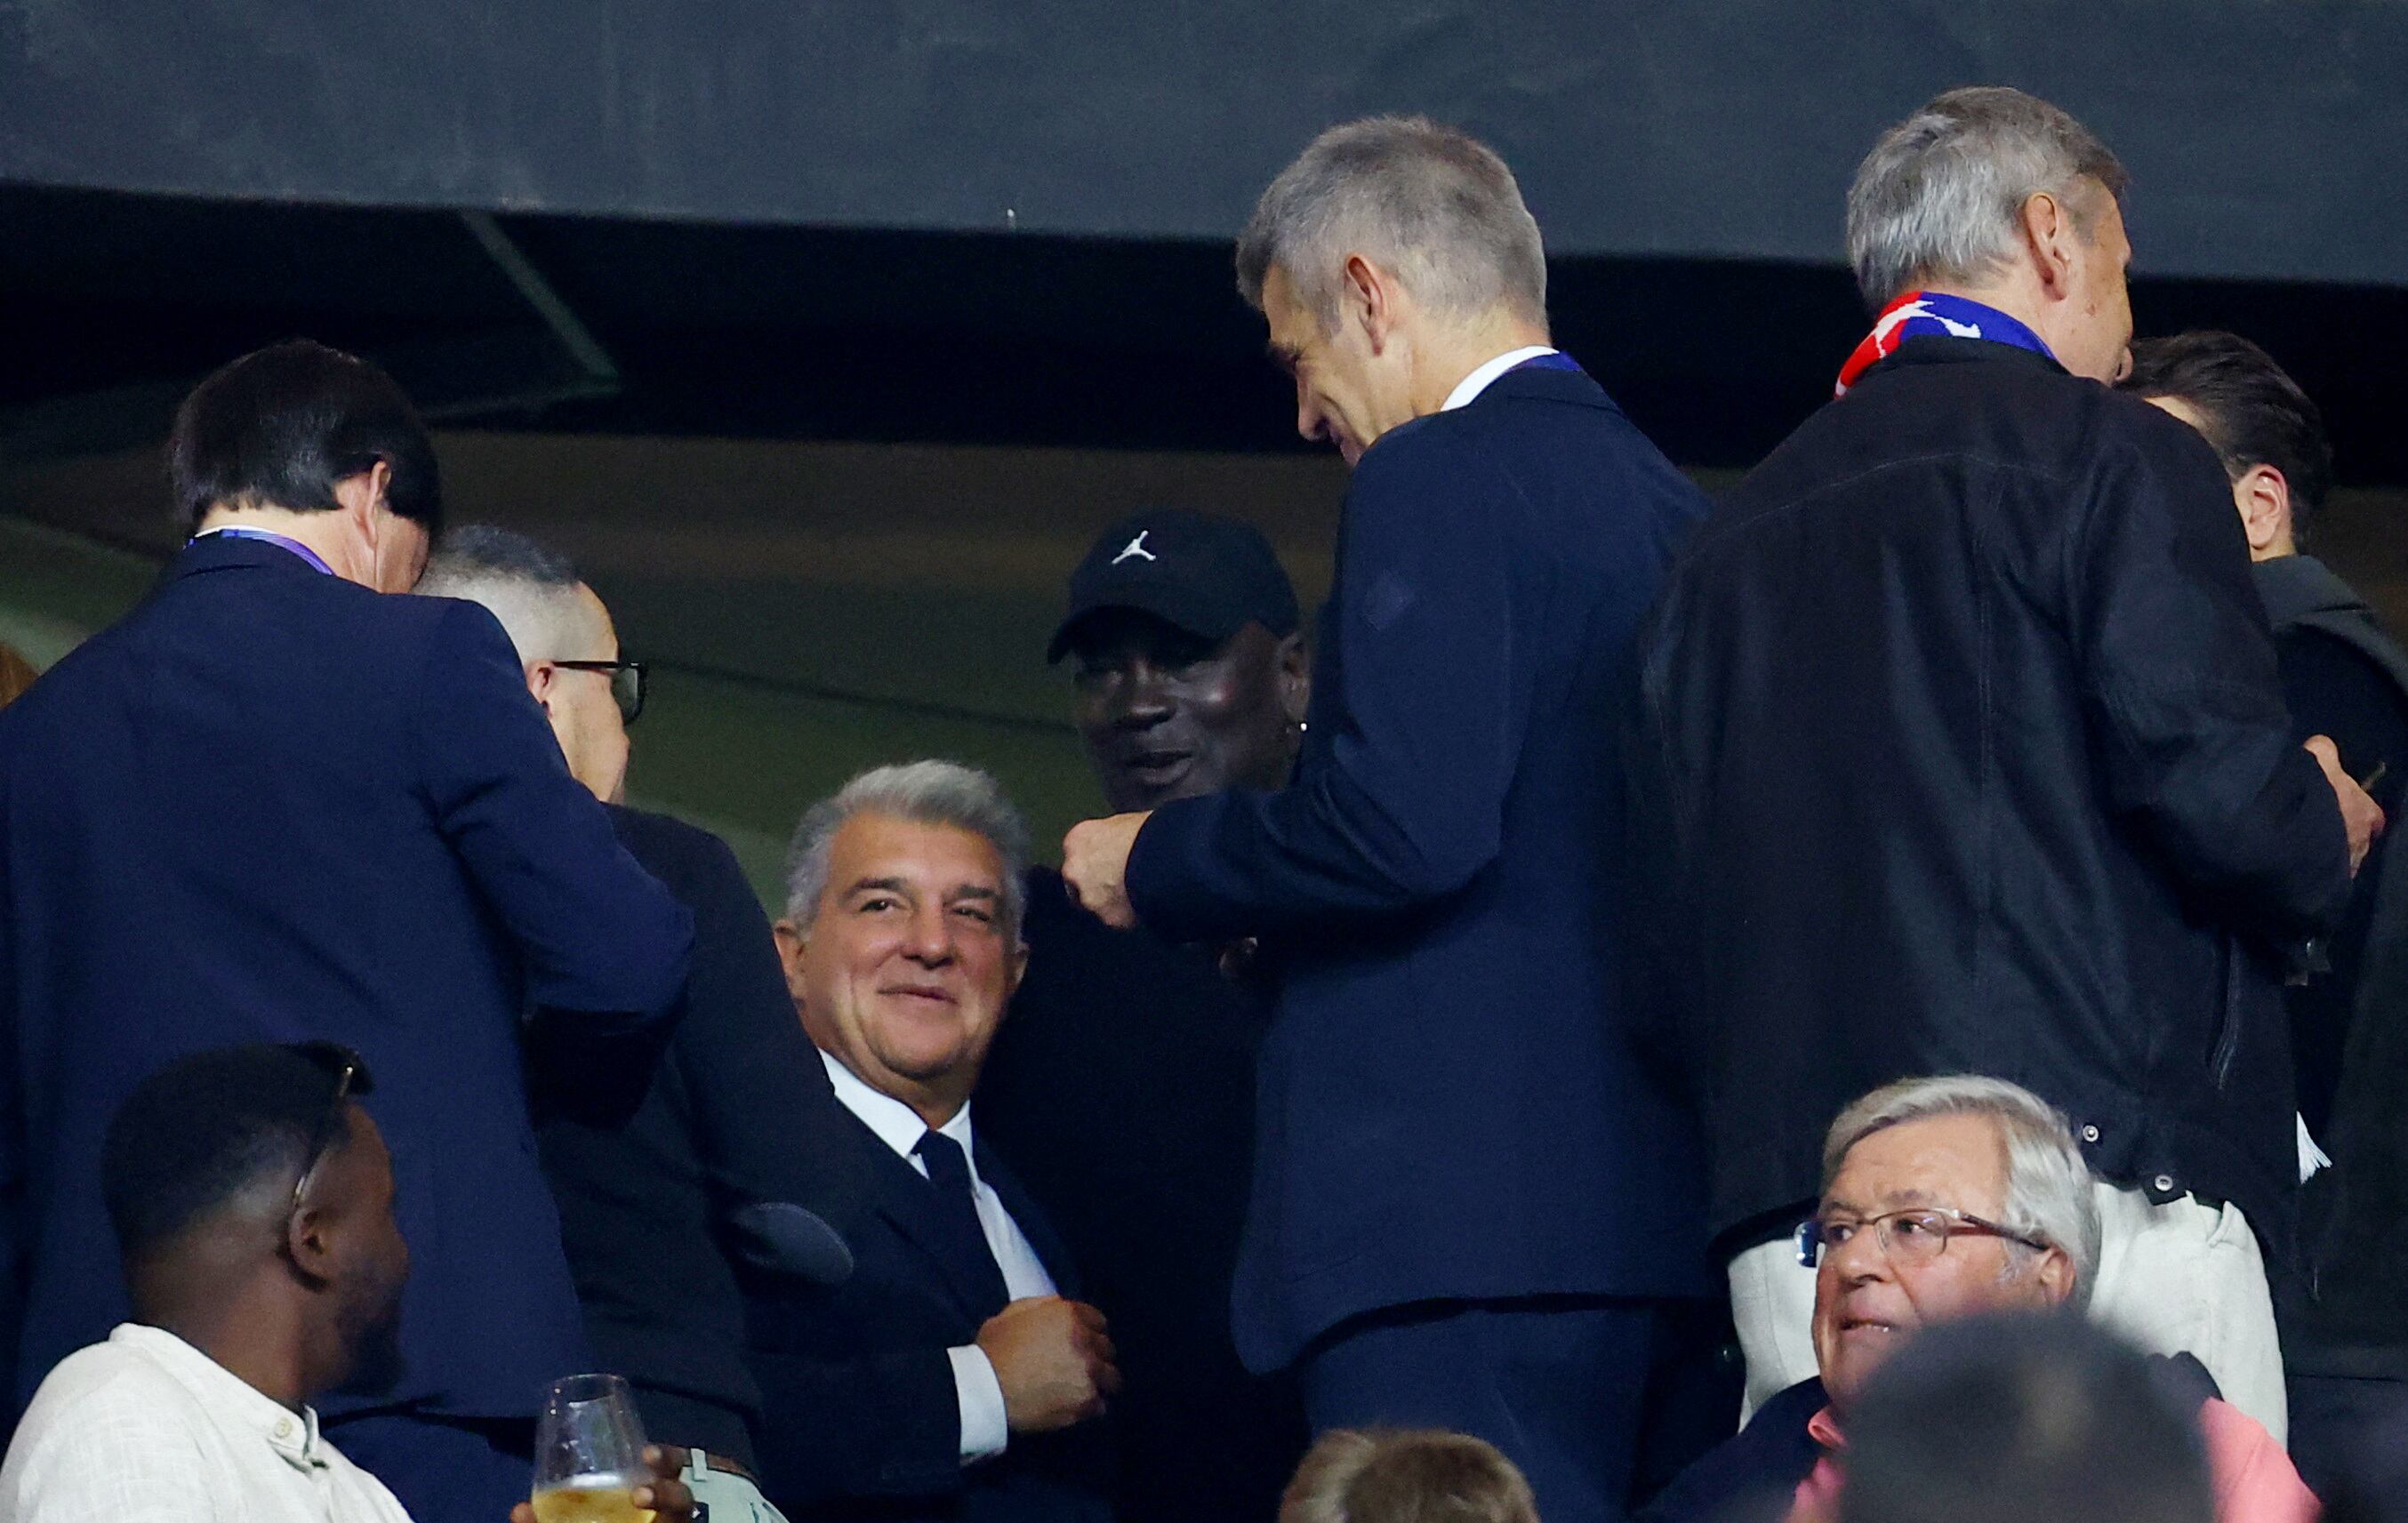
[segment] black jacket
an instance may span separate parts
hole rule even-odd
[[[751,1360],[774,1419],[761,1436],[770,1498],[793,1518],[830,1523],[1096,1523],[1110,1517],[1111,1456],[1102,1418],[1045,1434],[1012,1433],[1005,1453],[966,1468],[959,1460],[959,1403],[947,1349],[974,1343],[982,1320],[952,1260],[931,1184],[828,1092],[818,1103],[835,1119],[840,1145],[819,1160],[850,1191],[860,1182],[860,1207],[840,1223],[856,1265],[841,1288],[818,1292],[758,1285],[748,1271]],[[996,1192],[1065,1298],[1083,1294],[1074,1266],[1044,1215],[1015,1179],[988,1138],[974,1143],[977,1174]]]
[[[1268,1519],[1308,1441],[1299,1403],[1288,1380],[1249,1374],[1239,1361],[1230,1329],[1230,1293],[1253,1155],[1254,1062],[1269,1007],[1265,991],[1223,974],[1209,948],[1173,945],[1146,931],[1115,932],[1072,902],[1057,871],[1031,871],[1024,929],[1031,958],[978,1083],[978,1131],[1000,1147],[1065,1236],[1092,1302],[1108,1316],[1125,1387],[1113,1402],[1111,1431],[1118,1450],[1117,1512],[1125,1523]]]
[[[757,1467],[753,1432],[763,1418],[759,1390],[744,1360],[745,1312],[726,1228],[730,1213],[752,1202],[787,1200],[841,1222],[859,1189],[837,1163],[844,1156],[825,1069],[800,1027],[763,910],[730,849],[714,835],[664,816],[614,807],[609,812],[622,846],[692,912],[695,928],[692,975],[673,1036],[659,1056],[590,1042],[554,1042],[548,1023],[538,1022],[530,1037],[530,1078],[537,1093],[540,1153],[560,1207],[562,1236],[596,1358],[631,1381],[650,1437],[708,1449]],[[771,1414],[778,1421],[816,1421],[807,1414]]]
[[[2344,831],[2329,786],[2290,733],[2267,628],[2223,471],[2195,431],[2135,398],[2070,376],[2043,355],[1974,339],[1916,338],[1808,421],[1720,505],[1675,568],[1645,633],[1643,750],[1665,890],[1663,928],[1684,993],[1684,1037],[1708,1121],[1714,1226],[1731,1248],[1759,1240],[1816,1194],[1822,1133],[1850,1100],[1899,1076],[1967,1070],[2021,1082],[2065,1109],[2103,1176],[2164,1197],[2184,1190],[2240,1203],[2277,1252],[2286,1248],[2297,1161],[2277,948],[2337,916],[2348,890]]]
[[[2314,557],[2297,555],[2258,563],[2255,576],[2275,630],[2297,733],[2329,734],[2353,776],[2386,772],[2372,790],[2394,821],[2353,887],[2351,912],[2332,939],[2331,974],[2289,992],[2294,1042],[2303,1067],[2330,1085],[2328,1106],[2306,1113],[2335,1165],[2312,1178],[2302,1191],[2302,1248],[2309,1275],[2279,1306],[2286,1370],[2295,1374],[2408,1379],[2408,1022],[2401,1018],[2408,991],[2408,832],[2400,818],[2408,770],[2408,655],[2381,629],[2370,606]]]

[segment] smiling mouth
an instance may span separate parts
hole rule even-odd
[[[1840,1331],[1843,1333],[1865,1331],[1886,1333],[1894,1333],[1899,1331],[1896,1324],[1870,1318],[1844,1318],[1841,1323]]]
[[[886,995],[904,997],[934,1004],[953,1004],[957,1003],[953,995],[943,989],[910,986],[898,986],[882,990]]]

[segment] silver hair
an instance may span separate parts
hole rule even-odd
[[[477,603],[494,614],[523,662],[585,658],[585,648],[600,636],[577,591],[582,581],[567,557],[526,535],[491,525],[467,523],[448,531],[437,543],[414,591],[421,595],[451,597]]]
[[[2047,192],[2068,206],[2077,231],[2086,237],[2100,211],[2099,189],[2119,202],[2129,180],[2120,163],[2093,134],[2060,108],[2009,87],[1970,87],[1944,92],[1883,135],[1859,166],[1848,195],[1846,227],[1848,253],[1864,298],[1876,309],[1917,286],[1936,281],[1974,282],[1994,272],[2017,248],[2019,217],[2029,196]]]
[[[836,793],[809,806],[798,823],[788,852],[786,914],[797,926],[809,926],[827,885],[834,839],[844,823],[860,815],[880,815],[919,823],[951,826],[980,834],[994,846],[1002,861],[1003,922],[1007,933],[1016,938],[1020,929],[1029,846],[1026,823],[993,776],[980,770],[949,761],[926,760],[875,768],[856,776]]]
[[[1828,1132],[1823,1153],[1823,1184],[1827,1192],[1851,1149],[1870,1135],[1904,1123],[1943,1116],[1970,1115],[1990,1117],[2002,1133],[2007,1154],[2007,1187],[2001,1225],[2062,1248],[2075,1269],[2073,1305],[2086,1308],[2100,1253],[2101,1228],[2092,1175],[2065,1116],[2031,1091],[2011,1082],[1980,1075],[1955,1075],[1904,1079],[1874,1090],[1846,1107]]]
[[[1533,320],[1545,320],[1546,269],[1541,235],[1510,169],[1493,150],[1460,132],[1419,117],[1378,116],[1345,123],[1324,132],[1267,188],[1238,241],[1236,263],[1240,292],[1259,311],[1268,270],[1276,263],[1303,305],[1328,328],[1338,320],[1340,264],[1349,253],[1360,253],[1395,274],[1417,301],[1443,313],[1469,316],[1504,306]]]

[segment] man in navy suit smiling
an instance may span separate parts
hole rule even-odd
[[[1088,908],[1180,942],[1259,937],[1281,990],[1261,1060],[1254,1188],[1234,1299],[1239,1348],[1256,1369],[1295,1364],[1315,1430],[1372,1424],[1448,1427],[1489,1439],[1524,1468],[1553,1523],[1619,1518],[1641,1479],[1674,1459],[1644,1455],[1640,1434],[1652,1373],[1698,1319],[1706,1280],[1691,1119],[1647,1048],[1627,947],[1619,727],[1630,706],[1629,646],[1674,543],[1704,508],[1699,495],[1548,335],[1541,240],[1509,169],[1484,146],[1427,121],[1383,117],[1333,128],[1271,184],[1238,246],[1240,290],[1268,319],[1272,354],[1294,377],[1301,434],[1334,443],[1353,467],[1303,749],[1292,785],[1274,792],[1230,790],[1079,826],[1067,840],[1065,875]]]
[[[768,1412],[794,1414],[762,1439],[776,1499],[795,1516],[847,1523],[1094,1523],[1111,1516],[1109,1452],[1094,1424],[1120,1380],[1103,1315],[1080,1300],[1073,1264],[1041,1213],[972,1125],[971,1102],[986,1055],[1028,958],[1021,938],[1026,831],[990,776],[953,762],[925,761],[870,770],[805,813],[792,844],[787,912],[774,928],[797,1014],[826,1068],[838,1133],[810,1161],[846,1180],[853,1200],[838,1215],[855,1266],[841,1287],[801,1293],[760,1286],[751,1302],[753,1357]]]

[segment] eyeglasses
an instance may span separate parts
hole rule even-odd
[[[645,662],[631,661],[560,660],[550,663],[557,667],[573,670],[602,672],[609,675],[611,692],[625,724],[633,725],[644,708],[647,687]]]
[[[1961,1235],[1993,1236],[2044,1252],[2054,1245],[1965,1212],[1946,1207],[1926,1207],[1896,1211],[1862,1219],[1811,1217],[1799,1224],[1795,1234],[1799,1262],[1806,1268],[1818,1268],[1825,1249],[1844,1245],[1864,1230],[1876,1231],[1880,1247],[1892,1263],[1910,1266],[1928,1263],[1944,1252],[1950,1238]]]
[[[306,1194],[316,1172],[341,1130],[351,1088],[364,1064],[357,1053],[328,1044],[311,1044],[322,1049],[322,1056],[339,1065],[334,1088],[324,1109],[310,1134],[300,1174],[296,1180],[288,1215],[297,1214],[302,1208]]]

